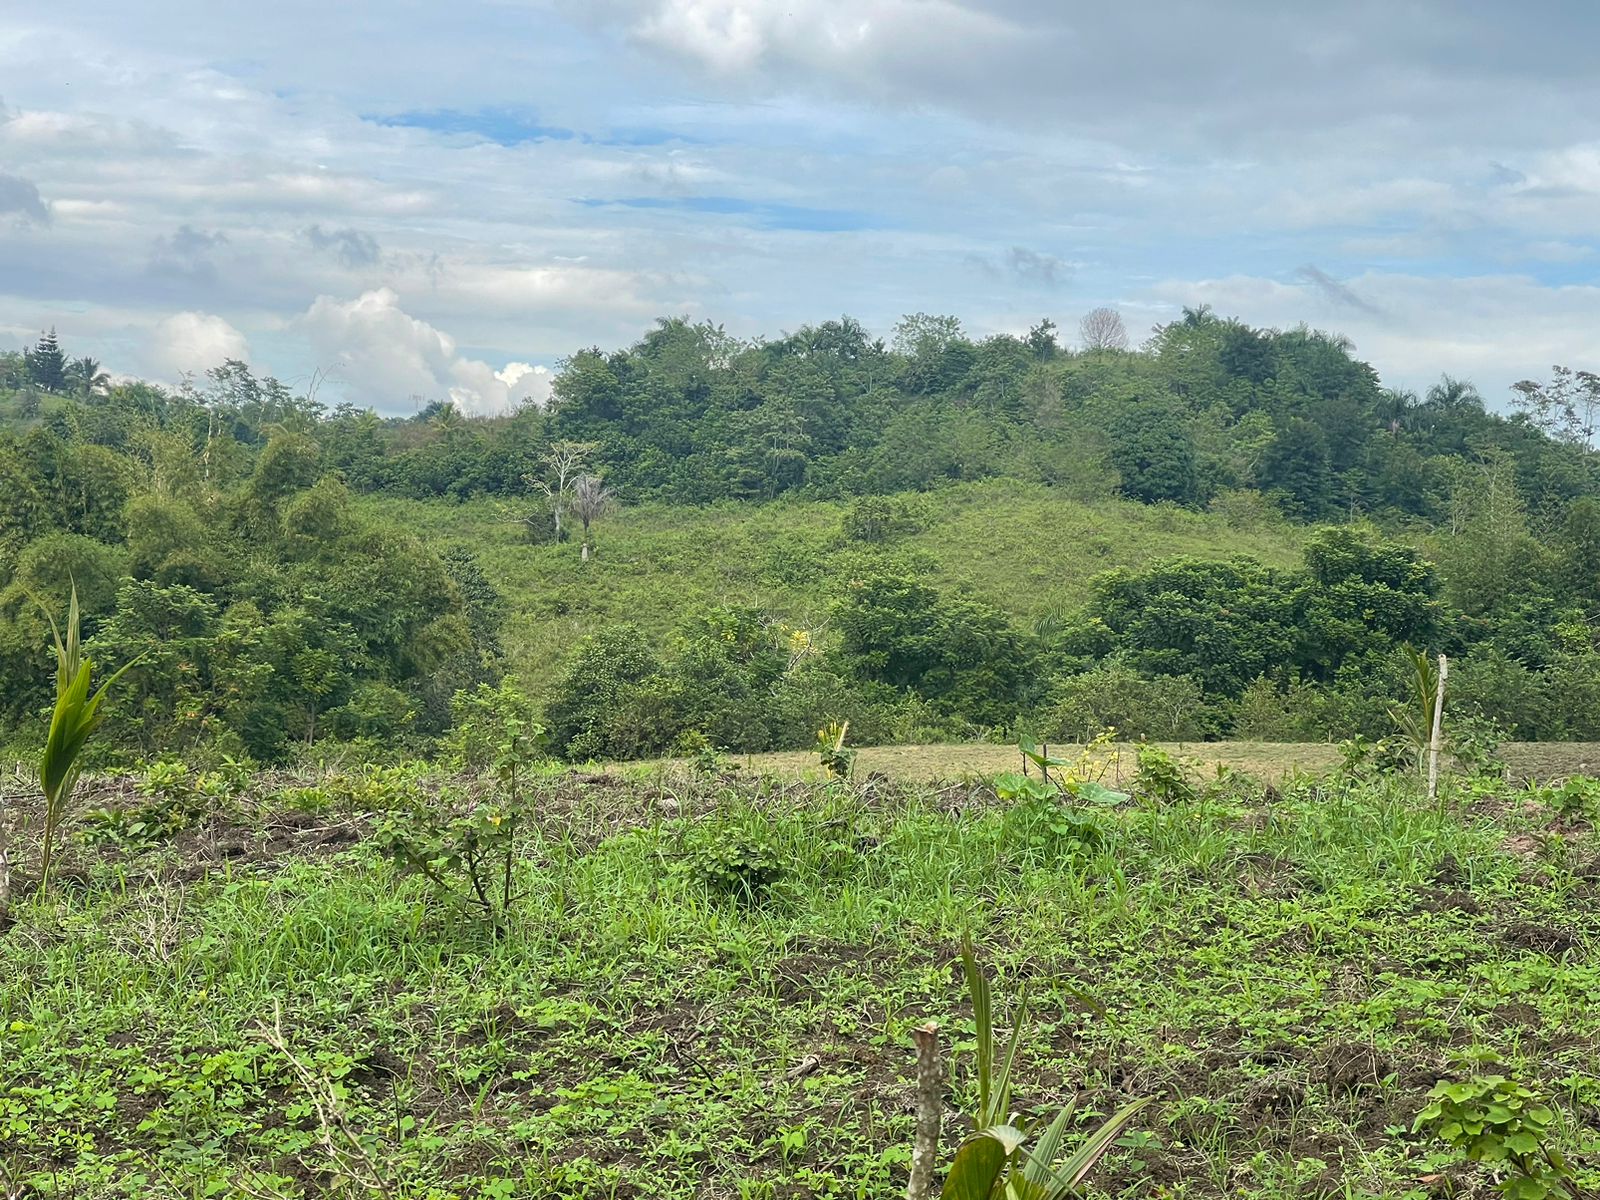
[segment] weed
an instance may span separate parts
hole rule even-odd
[[[770,901],[790,873],[772,839],[760,831],[740,830],[727,825],[697,830],[684,846],[677,861],[680,872],[704,886],[713,896],[744,905],[757,906]]]
[[[1196,792],[1180,762],[1173,756],[1155,746],[1141,745],[1137,752],[1137,769],[1134,782],[1137,795],[1160,806],[1169,806],[1192,803],[1196,798]]]
[[[689,731],[679,736],[674,751],[686,760],[690,772],[698,779],[713,779],[721,777],[733,769],[733,761],[701,731]]]
[[[196,779],[182,762],[164,759],[148,765],[134,784],[136,792],[146,799],[136,806],[92,809],[84,813],[82,839],[89,844],[103,843],[136,847],[169,839],[189,826],[202,811],[200,788],[204,783],[208,802],[226,798],[227,793],[221,781],[208,777]]]
[[[1535,788],[1535,797],[1564,821],[1600,819],[1600,779],[1576,775],[1568,778],[1558,786]]]
[[[1426,1129],[1465,1154],[1467,1158],[1506,1171],[1499,1184],[1501,1192],[1511,1200],[1542,1200],[1572,1196],[1573,1175],[1564,1158],[1548,1144],[1555,1114],[1533,1090],[1500,1074],[1492,1074],[1455,1082],[1440,1082],[1429,1094],[1430,1104],[1415,1118],[1414,1131]]]

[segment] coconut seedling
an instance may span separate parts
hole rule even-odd
[[[80,641],[80,608],[74,583],[71,593],[65,636],[47,607],[40,603],[51,626],[57,657],[56,698],[46,743],[40,759],[39,778],[46,803],[40,851],[40,892],[47,890],[54,861],[57,840],[79,778],[83,749],[105,714],[103,707],[109,688],[139,660],[130,661],[91,693],[92,662],[82,655]]]

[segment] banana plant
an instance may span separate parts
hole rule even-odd
[[[68,809],[81,769],[80,756],[87,742],[103,718],[103,704],[110,687],[139,660],[131,660],[90,694],[92,663],[81,655],[79,603],[74,583],[71,593],[65,638],[48,608],[39,602],[51,627],[57,658],[56,700],[45,746],[40,761],[39,776],[46,803],[41,844],[40,892],[48,889],[59,831]]]
[[[1019,999],[1013,1027],[1002,1056],[998,1059],[991,986],[968,940],[963,943],[963,967],[973,1007],[977,1041],[978,1110],[973,1114],[976,1130],[958,1150],[941,1192],[942,1200],[1057,1200],[1076,1195],[1085,1179],[1149,1101],[1146,1097],[1127,1105],[1093,1131],[1071,1153],[1066,1152],[1067,1136],[1077,1110],[1075,1101],[1067,1104],[1050,1122],[1030,1122],[1011,1111],[1013,1070],[1027,1012],[1026,991]]]

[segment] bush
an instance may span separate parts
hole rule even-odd
[[[1060,680],[1054,700],[1040,725],[1042,735],[1049,741],[1088,741],[1105,729],[1115,729],[1119,737],[1171,741],[1197,740],[1216,730],[1217,714],[1206,705],[1199,685],[1189,676],[1142,676],[1125,664],[1115,662]]]

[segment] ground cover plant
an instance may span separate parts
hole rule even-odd
[[[913,1030],[935,1020],[946,1042],[941,1179],[982,1105],[961,940],[970,934],[990,977],[1001,1042],[1020,1024],[1010,1107],[1027,1126],[1073,1107],[1063,1144],[1074,1150],[1126,1104],[1149,1100],[1086,1179],[1085,1193],[1106,1196],[1470,1196],[1528,1179],[1581,1191],[1598,1181],[1600,840],[1567,788],[1451,779],[1445,804],[1426,806],[1411,776],[1195,774],[1175,787],[1170,764],[1149,756],[1123,774],[1126,797],[1092,805],[1096,838],[1045,838],[983,779],[940,786],[891,781],[857,766],[852,780],[787,781],[741,770],[601,774],[525,769],[512,875],[517,903],[490,918],[389,856],[373,832],[394,814],[437,805],[442,826],[504,796],[495,777],[418,764],[218,778],[172,769],[84,781],[85,810],[148,806],[165,779],[193,814],[166,836],[117,839],[69,824],[52,891],[20,890],[0,946],[0,1162],[7,1193],[24,1196],[903,1197],[916,1118]],[[1470,1151],[1438,1103],[1519,1098],[1526,1088],[1535,1129],[1505,1128],[1502,1157]],[[37,792],[8,776],[11,810],[31,811]]]

